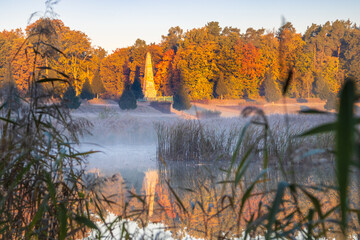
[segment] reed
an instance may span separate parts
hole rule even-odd
[[[234,153],[237,137],[248,121],[256,122],[260,119],[248,118],[215,119],[203,120],[198,121],[194,120],[181,120],[173,123],[163,122],[155,123],[155,128],[158,140],[157,145],[158,156],[170,161],[210,161],[219,160],[223,161],[230,160]],[[283,158],[290,153],[290,143],[289,139],[291,139],[291,147],[295,149],[294,161],[299,164],[305,161],[312,161],[317,162],[318,156],[315,158],[302,158],[302,156],[307,150],[315,148],[331,150],[333,148],[334,134],[329,133],[316,135],[303,138],[294,138],[296,136],[310,127],[314,127],[318,123],[329,121],[333,117],[315,116],[290,116],[291,128],[288,132],[284,126],[285,122],[282,115],[272,115],[267,117],[269,127],[266,134],[263,126],[257,124],[253,124],[247,128],[242,142],[239,148],[239,154],[245,154],[250,148],[254,148],[256,157],[261,160],[266,137],[267,154],[274,165],[278,157]],[[329,154],[324,154],[323,158],[328,158],[327,161],[334,160]]]
[[[11,62],[9,62],[6,83],[3,88],[2,102],[0,106],[0,226],[0,239],[72,239],[86,235],[89,228],[97,229],[92,216],[103,217],[102,203],[106,200],[95,189],[96,181],[85,181],[87,175],[85,172],[86,156],[93,152],[80,152],[76,150],[79,137],[89,126],[89,122],[83,119],[72,120],[69,110],[63,108],[56,97],[58,81],[68,84],[70,80],[67,75],[56,69],[45,65],[50,59],[56,61],[56,56],[63,53],[50,43],[48,39],[55,39],[57,26],[48,18],[43,18],[41,22],[25,41],[30,41],[32,47],[28,49],[19,49],[18,52],[25,51],[29,54],[33,71],[29,78],[28,92],[26,98],[16,91],[16,86],[12,79]],[[47,1],[47,11],[51,10],[53,1]],[[54,77],[49,78],[47,72],[52,72]]]
[[[235,143],[235,137],[238,130],[232,129],[233,130],[219,128],[215,129],[210,128],[198,121],[192,120],[186,121],[178,121],[173,124],[159,123],[155,123],[155,127],[158,139],[157,145],[158,155],[166,159],[174,161],[209,161],[221,158],[225,158],[229,159]]]

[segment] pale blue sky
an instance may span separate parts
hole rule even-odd
[[[117,48],[131,46],[138,37],[149,43],[161,41],[161,35],[166,35],[170,27],[179,26],[185,30],[200,27],[211,21],[218,21],[221,27],[230,26],[240,28],[242,34],[249,26],[257,29],[262,27],[271,30],[280,28],[282,16],[292,23],[298,32],[303,33],[312,23],[321,24],[338,19],[350,20],[360,26],[360,0],[304,0],[300,1],[286,0],[189,0],[166,1],[162,0],[62,0],[56,5],[54,10],[58,13],[61,20],[72,29],[83,31],[89,36],[92,41],[93,45],[103,47],[110,53]],[[31,13],[45,10],[44,0],[0,0],[0,32],[4,29],[25,28]]]

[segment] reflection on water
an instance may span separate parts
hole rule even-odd
[[[143,186],[146,198],[146,203],[148,207],[148,212],[150,218],[153,214],[154,204],[154,200],[156,192],[155,189],[158,184],[159,177],[157,171],[152,170],[145,172],[145,177],[144,179]]]
[[[254,226],[254,230],[251,234],[264,234],[264,223],[261,222],[270,209],[278,184],[285,180],[280,170],[276,169],[269,170],[261,180],[254,185],[247,201],[242,202],[247,189],[254,183],[262,171],[262,167],[256,164],[251,165],[237,186],[234,183],[234,169],[229,176],[226,170],[230,166],[213,164],[201,165],[177,163],[177,164],[160,165],[157,170],[149,170],[142,174],[130,174],[124,170],[124,178],[119,174],[114,175],[116,180],[105,183],[102,187],[108,195],[117,194],[112,199],[118,204],[109,211],[141,221],[161,222],[170,228],[182,229],[194,237],[200,237],[208,239],[221,237],[226,238],[238,236],[244,231],[245,226]],[[329,212],[329,219],[335,220],[340,218],[338,211],[329,211],[339,204],[337,192],[328,187],[335,185],[335,174],[332,164],[324,164],[310,167],[298,166],[290,179],[303,191],[296,190],[297,197],[294,199],[294,192],[286,190],[283,197],[284,201],[281,207],[282,210],[277,217],[282,220],[276,223],[283,226],[284,230],[294,228],[298,222],[303,222],[308,216],[309,210],[314,211],[314,201],[310,196],[317,196],[323,213]],[[354,208],[359,206],[359,196],[357,184],[352,185],[350,206]],[[330,236],[335,236],[337,229],[330,222],[326,222]],[[360,229],[356,218],[350,218],[351,224],[355,230]],[[134,187],[141,182],[143,187]],[[281,221],[288,219],[286,223]],[[320,231],[320,228],[313,231]],[[315,214],[314,219],[318,218]],[[177,238],[182,236],[173,236]]]

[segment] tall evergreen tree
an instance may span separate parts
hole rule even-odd
[[[122,110],[124,110],[135,109],[137,106],[136,99],[134,94],[131,89],[129,84],[127,84],[119,100],[119,105]]]
[[[69,86],[65,93],[64,94],[61,102],[64,107],[71,109],[77,109],[80,105],[81,104],[80,99],[76,94],[74,87],[71,85],[69,85]]]
[[[134,94],[136,99],[140,99],[144,98],[143,89],[142,89],[140,80],[137,76],[134,80],[133,84],[131,85],[131,89],[133,93]]]
[[[81,98],[84,99],[90,100],[94,98],[94,94],[88,79],[86,78],[85,82],[83,86],[82,91],[80,95]]]
[[[173,108],[180,111],[182,110],[186,110],[190,108],[191,106],[190,100],[189,97],[184,88],[182,84],[175,95],[174,94],[173,101]]]

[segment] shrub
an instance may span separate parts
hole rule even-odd
[[[309,101],[307,99],[301,98],[297,98],[296,101],[298,103],[306,103]]]
[[[127,85],[121,96],[119,100],[119,105],[122,110],[136,109],[137,105],[135,96],[131,89],[129,85]]]
[[[209,110],[202,110],[204,111],[200,111],[196,113],[197,117],[202,119],[203,118],[211,118],[220,117],[221,113],[220,111],[214,110],[215,111]]]
[[[173,108],[180,111],[182,110],[186,110],[190,108],[191,106],[191,105],[188,93],[187,94],[183,86],[181,85],[176,94],[174,95],[173,100]]]

